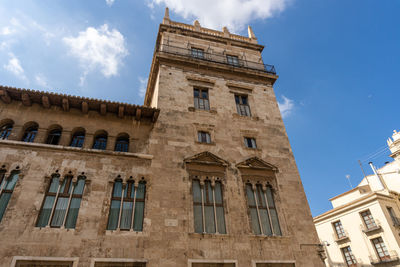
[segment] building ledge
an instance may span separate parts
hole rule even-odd
[[[11,146],[15,146],[24,148],[39,149],[46,149],[58,151],[66,151],[78,153],[84,153],[102,155],[117,156],[137,158],[145,159],[149,160],[153,159],[154,155],[140,153],[122,152],[113,151],[107,150],[102,150],[82,148],[66,146],[57,145],[53,145],[38,143],[31,143],[20,141],[4,140],[0,140],[0,145],[7,146],[5,145]]]
[[[370,261],[372,265],[382,265],[386,266],[387,263],[399,262],[399,258],[396,252],[395,251],[391,251],[393,252],[390,252],[390,256],[386,256],[385,258],[376,258],[370,257]]]
[[[369,228],[363,227],[362,231],[366,234],[370,234],[374,233],[378,231],[382,231],[383,230],[381,226],[380,225],[376,225],[376,226]]]

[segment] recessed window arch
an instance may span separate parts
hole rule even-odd
[[[34,142],[36,136],[38,132],[39,125],[35,122],[30,122],[26,124],[25,125],[23,135],[21,140],[25,142],[30,142],[28,143]]]
[[[222,234],[226,234],[226,229],[225,220],[223,199],[222,184],[219,179],[213,182],[209,179],[200,180],[200,177],[195,176],[192,180],[193,205],[194,217],[194,229],[196,233],[210,233],[212,234],[217,233]]]
[[[4,170],[0,170],[0,223],[4,215],[9,201],[12,195],[14,189],[19,177],[19,171],[17,170],[12,171],[8,177],[6,177],[6,171]]]
[[[278,236],[282,235],[277,211],[275,203],[274,194],[272,186],[269,183],[265,186],[259,183],[253,184],[249,182],[246,185],[246,192],[248,205],[251,224],[252,229],[255,234],[260,235],[264,235],[271,236],[273,235]]]
[[[57,145],[58,145],[61,138],[62,131],[62,127],[58,125],[54,125],[50,127],[49,126],[48,136],[47,134],[46,144]]]
[[[64,227],[70,229],[75,228],[80,206],[81,201],[86,182],[86,178],[83,174],[77,177],[77,181],[73,182],[73,176],[69,175],[65,176],[62,182],[59,173],[53,174],[47,189],[40,213],[36,225],[38,227],[44,227],[48,226],[56,228]]]
[[[125,133],[121,133],[123,134],[119,134],[116,140],[115,146],[114,150],[116,151],[123,152],[128,152],[129,150],[129,135]]]
[[[108,221],[107,230],[117,230],[117,229],[129,231],[129,230],[138,231],[143,231],[143,224],[145,203],[146,185],[146,181],[143,179],[135,183],[134,179],[130,179],[124,184],[121,178],[117,178],[114,182],[113,187]]]
[[[3,120],[0,124],[0,139],[5,140],[6,138],[7,140],[10,135],[13,128],[14,122],[12,120],[6,119],[7,120]]]
[[[105,150],[107,146],[108,135],[107,132],[102,130],[103,131],[98,131],[94,136],[94,140],[92,148],[95,149],[101,150]]]
[[[80,128],[75,128],[72,132],[71,140],[70,145],[72,147],[83,147],[83,146],[85,139],[85,130],[86,129],[78,127]]]

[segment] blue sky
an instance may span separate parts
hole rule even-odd
[[[192,23],[197,17],[201,24],[219,30],[226,24],[231,31],[246,35],[246,25],[251,24],[260,43],[266,45],[263,55],[265,63],[274,64],[280,77],[275,86],[275,91],[283,113],[286,127],[310,204],[314,216],[330,209],[329,198],[350,189],[345,175],[349,175],[354,186],[362,179],[362,173],[356,160],[372,161],[379,167],[388,159],[389,152],[385,149],[386,141],[394,129],[399,130],[400,68],[400,0],[242,0],[90,0],[55,1],[51,0],[0,0],[0,83],[4,85],[41,90],[141,104],[153,53],[158,26],[162,19],[166,4],[170,7],[172,20]],[[367,157],[375,152],[379,152],[375,158]],[[367,173],[371,173],[370,169],[364,164]]]

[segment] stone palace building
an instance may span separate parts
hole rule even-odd
[[[167,267],[322,267],[319,242],[306,198],[272,86],[278,77],[273,66],[263,64],[261,53],[264,47],[260,45],[249,26],[249,38],[233,34],[224,28],[222,32],[204,28],[197,21],[192,25],[170,21],[168,10],[159,29],[146,94],[143,106],[0,86],[0,266]]]

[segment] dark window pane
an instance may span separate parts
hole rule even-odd
[[[46,142],[47,144],[58,145],[61,135],[61,130],[57,129],[56,130],[52,130],[49,134]]]
[[[122,229],[128,230],[131,228],[132,214],[133,206],[133,202],[127,202],[125,200],[122,206],[121,220],[120,227]]]
[[[55,198],[55,196],[46,196],[41,210],[39,216],[36,226],[39,227],[44,227],[48,224],[51,213]]]
[[[124,152],[128,152],[129,148],[129,139],[127,138],[118,138],[116,142],[115,149],[115,151]]]
[[[81,132],[77,132],[77,134],[76,132],[72,138],[70,146],[73,147],[82,147],[84,142],[85,137],[85,133]]]
[[[135,206],[134,219],[134,231],[142,231],[143,227],[144,209],[144,202],[136,202]]]
[[[269,212],[270,212],[273,230],[275,235],[282,235],[280,227],[278,215],[277,213],[275,204],[271,187],[268,186],[266,191],[267,199],[269,207]]]
[[[84,188],[85,184],[85,179],[81,178],[79,178],[76,185],[75,186],[73,192],[74,195],[82,195],[83,193]]]
[[[107,230],[113,230],[117,229],[119,216],[120,205],[121,201],[119,200],[112,200],[111,203],[109,217],[108,221]]]
[[[0,197],[0,221],[1,221],[7,207],[9,200],[11,197],[11,193],[9,193],[3,192]]]
[[[14,125],[8,124],[5,125],[1,127],[0,128],[0,139],[8,139],[8,138],[11,133],[13,126]]]
[[[105,135],[98,135],[100,136],[96,136],[95,139],[93,146],[93,149],[105,150],[107,145],[107,136]]]
[[[58,227],[62,226],[67,209],[69,200],[69,198],[65,197],[59,197],[57,201],[53,216],[53,218],[51,224],[52,227]]]
[[[122,195],[122,183],[121,181],[117,181],[114,183],[113,192],[113,197],[121,197]]]
[[[204,206],[205,225],[205,231],[208,233],[214,233],[216,232],[215,227],[214,208],[214,206],[212,205],[208,206]]]
[[[71,229],[75,228],[78,215],[80,207],[81,199],[82,198],[72,198],[71,201],[68,213],[65,224],[65,228]]]
[[[14,188],[19,177],[19,173],[15,172],[13,172],[8,179],[4,189],[7,190],[11,190],[11,192]]]
[[[194,205],[194,222],[195,232],[198,233],[203,233],[203,222],[202,209],[201,204],[199,205]]]
[[[25,132],[23,136],[22,141],[27,142],[33,142],[36,136],[38,129],[35,125],[34,127],[31,127],[25,130]]]

